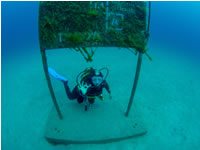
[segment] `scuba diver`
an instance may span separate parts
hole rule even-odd
[[[59,80],[63,82],[66,93],[69,99],[72,100],[76,99],[78,103],[85,103],[85,110],[87,110],[89,105],[93,104],[95,102],[95,98],[97,97],[101,100],[105,99],[104,98],[102,94],[103,89],[105,88],[109,94],[109,98],[111,99],[111,92],[108,84],[106,80],[106,79],[108,75],[108,70],[107,68],[103,68],[99,70],[95,69],[90,67],[91,68],[87,68],[83,71],[79,73],[76,79],[77,84],[72,91],[70,89],[68,85],[68,80],[64,77],[60,75],[54,70],[52,68],[48,68],[48,71],[50,75]],[[106,75],[104,76],[102,72],[104,70],[106,70]]]

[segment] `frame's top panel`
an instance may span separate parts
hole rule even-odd
[[[54,48],[64,48],[87,47],[99,46],[104,47],[112,46],[123,47],[130,47],[140,51],[144,51],[146,43],[146,39],[145,32],[146,34],[147,14],[147,6],[146,2],[119,2],[121,1],[97,2],[93,1],[93,2],[84,1],[80,2],[66,2],[63,1],[59,2],[40,2],[40,15],[39,19],[40,33],[40,41],[41,47],[49,49]]]

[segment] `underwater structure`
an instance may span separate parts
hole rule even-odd
[[[133,102],[139,76],[143,55],[146,55],[150,60],[151,58],[147,53],[147,45],[149,36],[150,20],[150,15],[151,7],[150,2],[116,1],[98,1],[67,2],[61,1],[59,2],[40,2],[39,16],[40,50],[42,58],[44,71],[48,86],[54,106],[47,122],[47,128],[45,134],[45,138],[50,142],[56,144],[104,143],[107,143],[131,138],[146,134],[147,131],[132,118],[128,117]],[[61,109],[57,101],[48,72],[48,59],[46,55],[46,51],[62,48],[70,48],[80,53],[88,63],[93,61],[93,57],[95,54],[95,49],[92,47],[119,47],[128,49],[135,53],[138,58],[137,63],[134,81],[127,109],[122,113],[120,106],[111,102],[108,103],[89,115],[85,113],[82,109],[78,109],[72,104],[64,106],[64,109]],[[110,118],[114,116],[116,117],[115,122],[111,122]],[[101,120],[96,119],[100,115]],[[112,124],[118,124],[114,128]],[[80,123],[82,128],[79,129]],[[91,119],[90,123],[87,122]],[[101,129],[104,128],[105,132]]]

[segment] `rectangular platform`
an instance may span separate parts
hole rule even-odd
[[[98,101],[94,104],[86,112],[84,109],[84,104],[79,104],[75,101],[71,101],[62,106],[61,110],[64,117],[63,120],[60,120],[57,115],[54,107],[49,116],[46,127],[45,138],[50,142],[54,144],[88,144],[90,143],[97,144],[113,142],[136,137],[146,134],[146,131],[139,122],[133,118],[125,117],[124,112],[120,107],[119,104],[112,100],[105,101]]]

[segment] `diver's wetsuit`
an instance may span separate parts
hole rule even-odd
[[[88,98],[89,103],[93,104],[95,100],[95,96],[100,96],[102,93],[103,88],[105,88],[109,94],[110,93],[111,93],[107,82],[104,80],[98,87],[92,86],[88,88],[86,95]],[[78,104],[83,102],[85,97],[82,95],[81,94],[79,90],[77,84],[72,91],[73,92],[71,92],[67,81],[63,82],[64,84],[65,90],[67,95],[70,100],[77,99]],[[84,81],[88,84],[89,84],[93,85],[91,81],[91,77]]]

